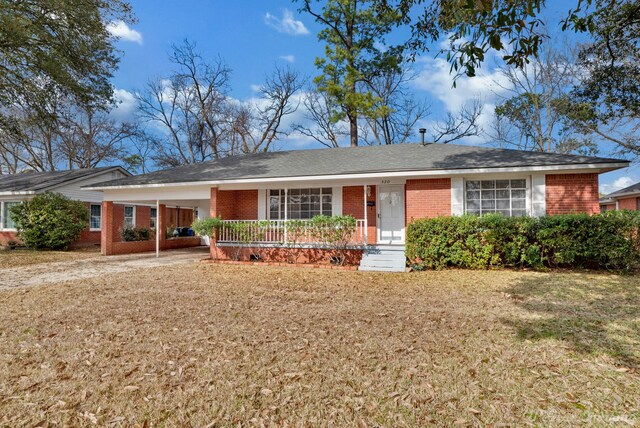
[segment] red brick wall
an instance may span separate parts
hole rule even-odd
[[[150,240],[148,241],[120,242],[115,242],[112,244],[111,251],[108,255],[117,255],[149,252],[153,252],[156,248],[156,244],[155,240]],[[201,242],[199,237],[181,237],[183,238],[166,239],[160,249],[163,251],[166,250],[186,248],[199,246]]]
[[[0,243],[4,244],[8,241],[19,241],[15,232],[12,232],[0,231]]]
[[[431,218],[439,216],[447,216],[451,215],[451,178],[438,178],[436,179],[427,179],[407,180],[405,189],[406,195],[406,223],[422,218]]]
[[[560,174],[546,175],[546,210],[548,215],[566,214],[573,213],[582,213],[595,214],[600,212],[599,204],[598,183],[598,174],[594,173],[587,173],[583,174]]]
[[[634,211],[638,209],[638,198],[636,197],[628,197],[630,198],[626,198],[618,199],[618,209],[623,210],[634,210]]]
[[[258,220],[258,190],[234,190],[228,191],[212,189],[211,206],[213,216],[214,212],[224,220]]]
[[[346,186],[342,188],[342,211],[343,215],[350,215],[358,219],[364,219],[364,186]],[[367,206],[367,223],[368,243],[375,244],[377,239],[377,232],[376,228],[377,220],[376,206]],[[370,194],[367,198],[367,201],[376,201],[376,186],[370,186],[371,190]]]
[[[334,253],[330,250],[314,248],[301,249],[296,263],[325,264],[330,264],[330,260]],[[268,262],[289,262],[289,252],[285,249],[274,247],[269,247],[253,250],[260,254],[262,259]],[[235,253],[236,247],[230,247],[228,246],[216,247],[211,246],[211,257],[216,260],[231,260]],[[345,265],[359,265],[364,250],[355,249],[347,250]],[[240,260],[249,261],[252,253],[251,248],[242,248],[240,255]]]
[[[193,209],[188,207],[179,208],[175,207],[167,207],[167,220],[166,224],[169,226],[178,227],[190,227],[194,220]]]
[[[608,204],[600,204],[601,212],[616,210],[616,205],[615,203],[612,203]]]

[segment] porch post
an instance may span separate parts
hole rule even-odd
[[[284,243],[287,244],[287,230],[288,210],[288,188],[285,188],[284,191],[285,202],[284,205],[284,222],[285,220],[284,227]]]
[[[101,251],[102,255],[113,255],[112,245],[114,241],[114,236],[113,201],[102,201],[101,218]]]
[[[368,185],[363,185],[364,191],[364,242],[365,246],[368,242],[368,212],[367,214],[368,208],[367,204],[368,200],[368,194],[367,196]]]
[[[160,213],[160,201],[156,199],[156,229],[155,233],[156,241],[156,257],[158,258],[160,254],[160,235],[161,233],[159,221]]]

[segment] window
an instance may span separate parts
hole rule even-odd
[[[17,205],[20,202],[2,202],[2,211],[0,217],[0,228],[11,229],[15,229],[16,227],[15,222],[11,219],[10,207]]]
[[[131,206],[125,206],[124,209],[124,225],[127,226],[135,226],[135,207]]]
[[[101,228],[101,205],[94,204],[90,204],[90,230],[100,230]]]
[[[332,216],[332,188],[310,188],[308,189],[289,189],[287,193],[288,194],[287,207],[287,219],[310,219],[316,215],[323,214],[328,216]],[[269,219],[285,219],[285,189],[272,189],[269,194]]]
[[[154,229],[155,229],[157,220],[157,208],[151,208],[150,211],[150,227]]]
[[[466,213],[481,215],[489,213],[499,213],[509,217],[514,216],[524,216],[527,214],[526,209],[526,203],[527,191],[525,179],[506,179],[502,180],[472,180],[466,181]]]

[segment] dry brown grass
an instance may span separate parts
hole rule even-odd
[[[429,423],[444,426],[626,426],[640,423],[640,279],[599,274],[448,271],[407,274],[382,274],[195,264],[167,270],[144,270],[79,282],[0,293],[0,426],[30,426],[43,421],[53,425],[146,426],[423,426]]]
[[[23,266],[27,266],[39,264],[83,259],[93,257],[99,255],[99,247],[89,247],[70,251],[41,251],[21,249],[0,251],[0,269]]]

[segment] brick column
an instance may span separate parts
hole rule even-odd
[[[161,251],[166,248],[166,241],[167,215],[167,210],[166,205],[160,204],[158,207],[156,233],[159,233],[160,240],[159,241]]]
[[[218,187],[214,188],[211,188],[210,199],[210,217],[219,217],[219,212],[217,204],[218,200]],[[217,259],[218,257],[216,249],[216,235],[210,237],[210,254],[213,259]]]
[[[104,255],[109,255],[113,254],[112,246],[114,237],[113,208],[113,202],[109,201],[105,201],[102,203],[101,222],[101,253]]]

